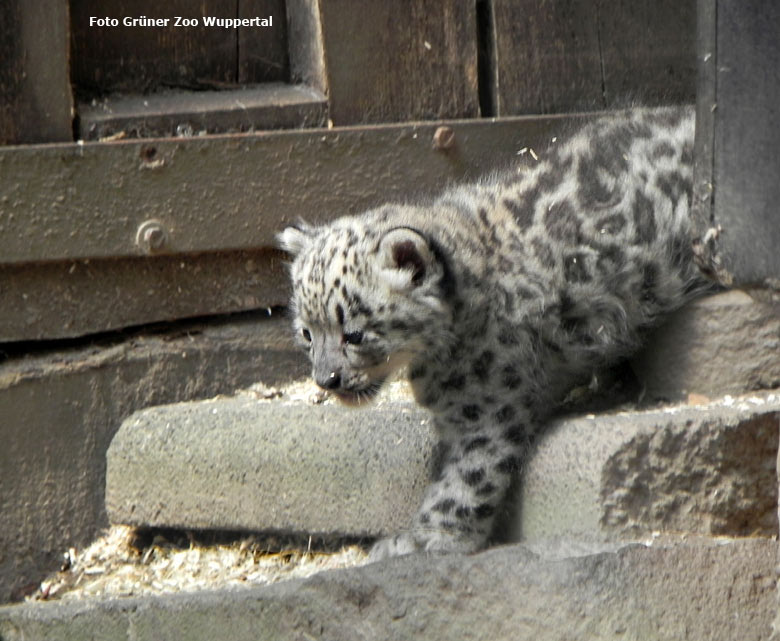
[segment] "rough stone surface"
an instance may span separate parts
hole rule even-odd
[[[153,335],[134,333],[71,347],[60,346],[31,355],[13,356],[8,345],[0,353],[0,403],[0,603],[23,593],[26,586],[32,586],[61,563],[61,554],[71,546],[85,546],[107,522],[104,508],[105,454],[112,437],[123,419],[137,409],[166,402],[208,397],[248,386],[257,381],[276,385],[292,375],[306,375],[307,364],[290,340],[288,322],[282,318],[251,318],[244,317],[219,324],[190,323],[179,325],[175,331]]]
[[[426,417],[412,404],[398,402],[361,411],[334,405],[315,405],[297,401],[260,401],[237,398],[149,408],[131,416],[120,427],[107,453],[106,509],[113,523],[207,529],[295,532],[378,536],[406,526],[428,482],[434,439]]]
[[[647,398],[671,400],[685,399],[689,393],[715,397],[725,394],[738,394],[750,391],[780,387],[780,301],[768,291],[757,291],[754,297],[739,289],[700,299],[676,312],[664,324],[650,335],[645,347],[631,362],[639,380],[645,385]]]
[[[675,406],[652,411],[571,418],[559,421],[542,437],[524,472],[515,519],[509,529],[509,539],[531,541],[553,539],[597,541],[645,537],[655,531],[679,531],[742,536],[758,533],[772,537],[778,532],[776,459],[780,434],[780,394],[771,393],[749,397],[729,398],[702,406]]]
[[[0,608],[0,637],[5,641],[65,641],[88,638],[100,641],[191,639],[276,640],[337,639],[341,641],[380,639],[447,641],[454,639],[562,641],[588,640],[659,641],[688,639],[718,641],[758,641],[768,638],[775,609],[775,559],[778,543],[765,539],[749,539],[663,549],[633,546],[611,553],[547,562],[520,546],[506,546],[471,556],[408,556],[355,569],[326,572],[306,580],[297,580],[258,589],[67,604],[29,604]]]

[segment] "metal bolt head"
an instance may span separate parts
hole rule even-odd
[[[162,250],[166,245],[168,241],[168,235],[167,231],[161,222],[153,218],[142,223],[138,228],[136,235],[136,243],[145,253],[150,254]]]
[[[453,129],[448,126],[440,126],[435,131],[433,138],[433,147],[440,150],[450,149],[455,145],[455,134]]]

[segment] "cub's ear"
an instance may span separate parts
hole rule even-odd
[[[276,239],[280,248],[296,256],[310,246],[314,233],[312,229],[306,226],[288,227],[283,231],[276,235]]]
[[[386,233],[380,241],[379,253],[382,276],[391,288],[400,290],[416,288],[423,284],[437,269],[436,259],[425,237],[415,230],[403,227],[393,229]]]

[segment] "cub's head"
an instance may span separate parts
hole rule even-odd
[[[362,219],[343,219],[323,228],[289,227],[277,237],[282,248],[294,255],[291,271],[293,290],[291,305],[294,316],[294,329],[297,339],[309,353],[314,381],[347,404],[357,404],[370,400],[393,371],[407,364],[445,337],[450,316],[447,294],[448,271],[440,253],[423,234],[409,227],[394,227],[379,229]]]

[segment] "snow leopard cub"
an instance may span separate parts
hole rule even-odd
[[[373,559],[418,551],[475,551],[487,543],[498,507],[542,420],[580,379],[637,348],[640,330],[683,303],[704,282],[693,262],[689,233],[694,115],[692,107],[625,111],[595,121],[515,170],[447,191],[433,202],[417,205],[388,204],[355,217],[344,217],[322,227],[290,227],[279,235],[280,245],[294,255],[292,266],[294,329],[310,356],[315,382],[349,405],[368,402],[392,372],[405,365],[417,401],[431,412],[445,452],[440,473],[432,482],[409,530],[374,545]]]

